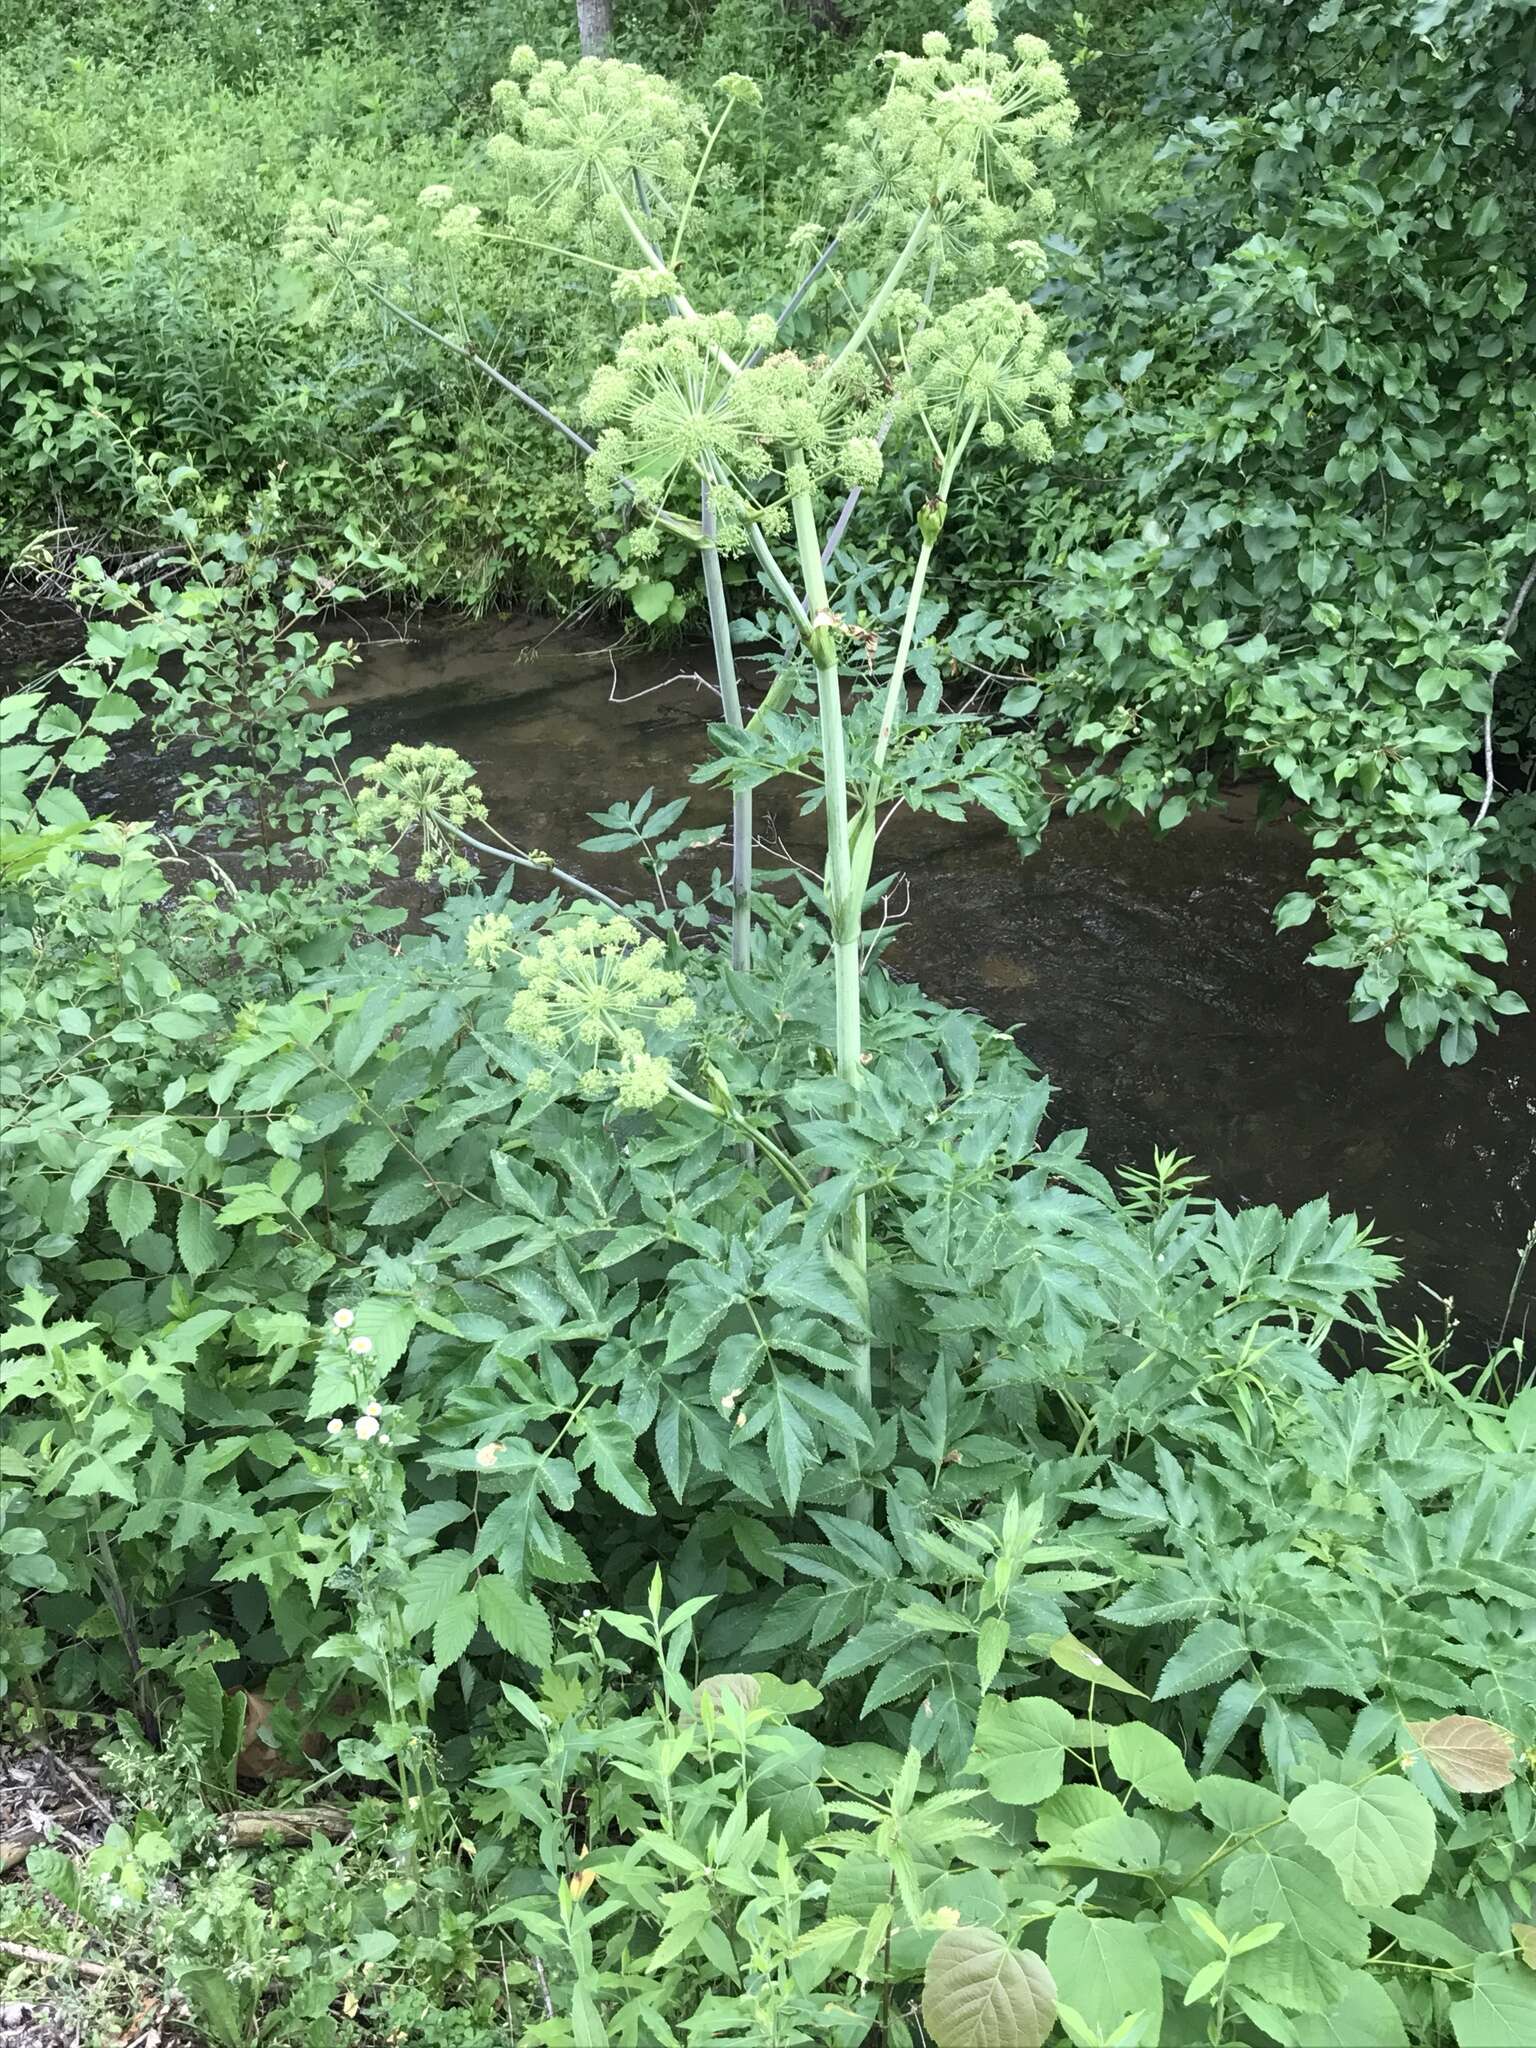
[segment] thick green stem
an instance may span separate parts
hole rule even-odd
[[[738,1113],[715,1105],[673,1078],[668,1081],[668,1091],[676,1099],[739,1131],[749,1141],[748,1150],[761,1152],[770,1159],[796,1194],[808,1203],[812,1194],[811,1185],[790,1155]]]
[[[831,365],[833,370],[839,367],[843,360],[861,347],[882,316],[901,279],[928,235],[932,216],[926,207],[916,221],[907,241],[893,263],[851,335],[838,352]]]
[[[714,541],[715,527],[708,482],[701,485],[701,556],[717,676],[726,724],[740,732],[744,726],[721,563]],[[731,960],[734,970],[748,972],[751,961],[751,905],[753,853],[753,797],[749,787],[732,791],[732,855],[731,866],[732,922]]]
[[[809,489],[801,489],[790,500],[810,622],[808,648],[816,673],[822,750],[827,851],[823,882],[833,958],[836,1014],[835,1057],[838,1076],[856,1088],[863,1080],[860,971],[862,893],[855,888],[850,842],[845,741],[838,660],[813,505]],[[844,1216],[843,1250],[862,1287],[867,1277],[867,1218],[865,1198],[860,1194]],[[868,1406],[873,1393],[868,1340],[857,1345],[852,1379],[856,1396]],[[873,1511],[867,1498],[856,1504],[867,1520]]]
[[[945,520],[949,490],[976,426],[975,413],[954,438],[942,466],[936,496],[919,512],[921,543],[886,691],[868,783],[853,829],[853,878],[861,899],[869,886],[876,836],[881,777],[900,711],[911,649],[933,549]]]

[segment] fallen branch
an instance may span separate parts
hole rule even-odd
[[[274,1844],[280,1846],[304,1846],[316,1832],[333,1841],[340,1841],[350,1834],[352,1824],[349,1815],[342,1808],[331,1806],[315,1806],[306,1808],[240,1810],[230,1814],[226,1824],[228,1843],[234,1848],[254,1848]]]
[[[109,1966],[96,1963],[84,1959],[47,1951],[24,1944],[0,1940],[0,1954],[48,1967],[66,1970],[94,1980],[101,1980],[110,1974]]]
[[[23,1861],[33,1847],[39,1846],[48,1840],[50,1830],[57,1830],[73,1841],[69,1825],[84,1818],[88,1809],[82,1807],[46,1817],[46,1824],[33,1825],[7,1837],[0,1837],[0,1875],[4,1875]]]

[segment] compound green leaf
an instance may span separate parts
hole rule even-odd
[[[1246,1661],[1249,1653],[1243,1637],[1230,1622],[1215,1619],[1200,1622],[1165,1665],[1154,1696],[1159,1701],[1226,1681]]]
[[[1110,1668],[1100,1656],[1072,1634],[1066,1634],[1049,1644],[1047,1654],[1058,1667],[1094,1686],[1138,1697],[1145,1697],[1140,1689]]]
[[[463,1655],[474,1635],[479,1621],[479,1606],[474,1588],[455,1595],[440,1612],[433,1631],[433,1661],[441,1669],[446,1669]]]
[[[547,1614],[535,1599],[519,1594],[510,1580],[498,1573],[482,1575],[477,1588],[479,1617],[496,1644],[509,1655],[520,1657],[542,1671],[551,1663],[553,1651],[551,1627]]]

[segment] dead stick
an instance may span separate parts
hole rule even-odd
[[[272,1840],[283,1846],[302,1846],[317,1832],[336,1842],[351,1833],[351,1820],[344,1810],[330,1805],[309,1808],[241,1810],[230,1814],[226,1823],[229,1845],[239,1848],[259,1847]]]
[[[0,1953],[45,1966],[68,1970],[94,1980],[102,1979],[110,1974],[108,1966],[91,1962],[85,1959],[50,1952],[24,1944],[0,1940]]]

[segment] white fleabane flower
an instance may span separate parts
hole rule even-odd
[[[354,1312],[348,1308],[339,1308],[332,1316],[332,1326],[338,1331],[344,1331],[351,1327],[355,1320]]]
[[[367,1442],[380,1433],[380,1424],[375,1417],[365,1414],[359,1416],[354,1424],[354,1431],[358,1440]]]
[[[338,1417],[332,1417],[326,1425],[327,1435],[334,1437],[342,1432],[344,1425],[342,1419]]]
[[[350,1353],[359,1356],[366,1356],[372,1353],[373,1347],[371,1340],[365,1335],[359,1335],[351,1339],[347,1347]]]

